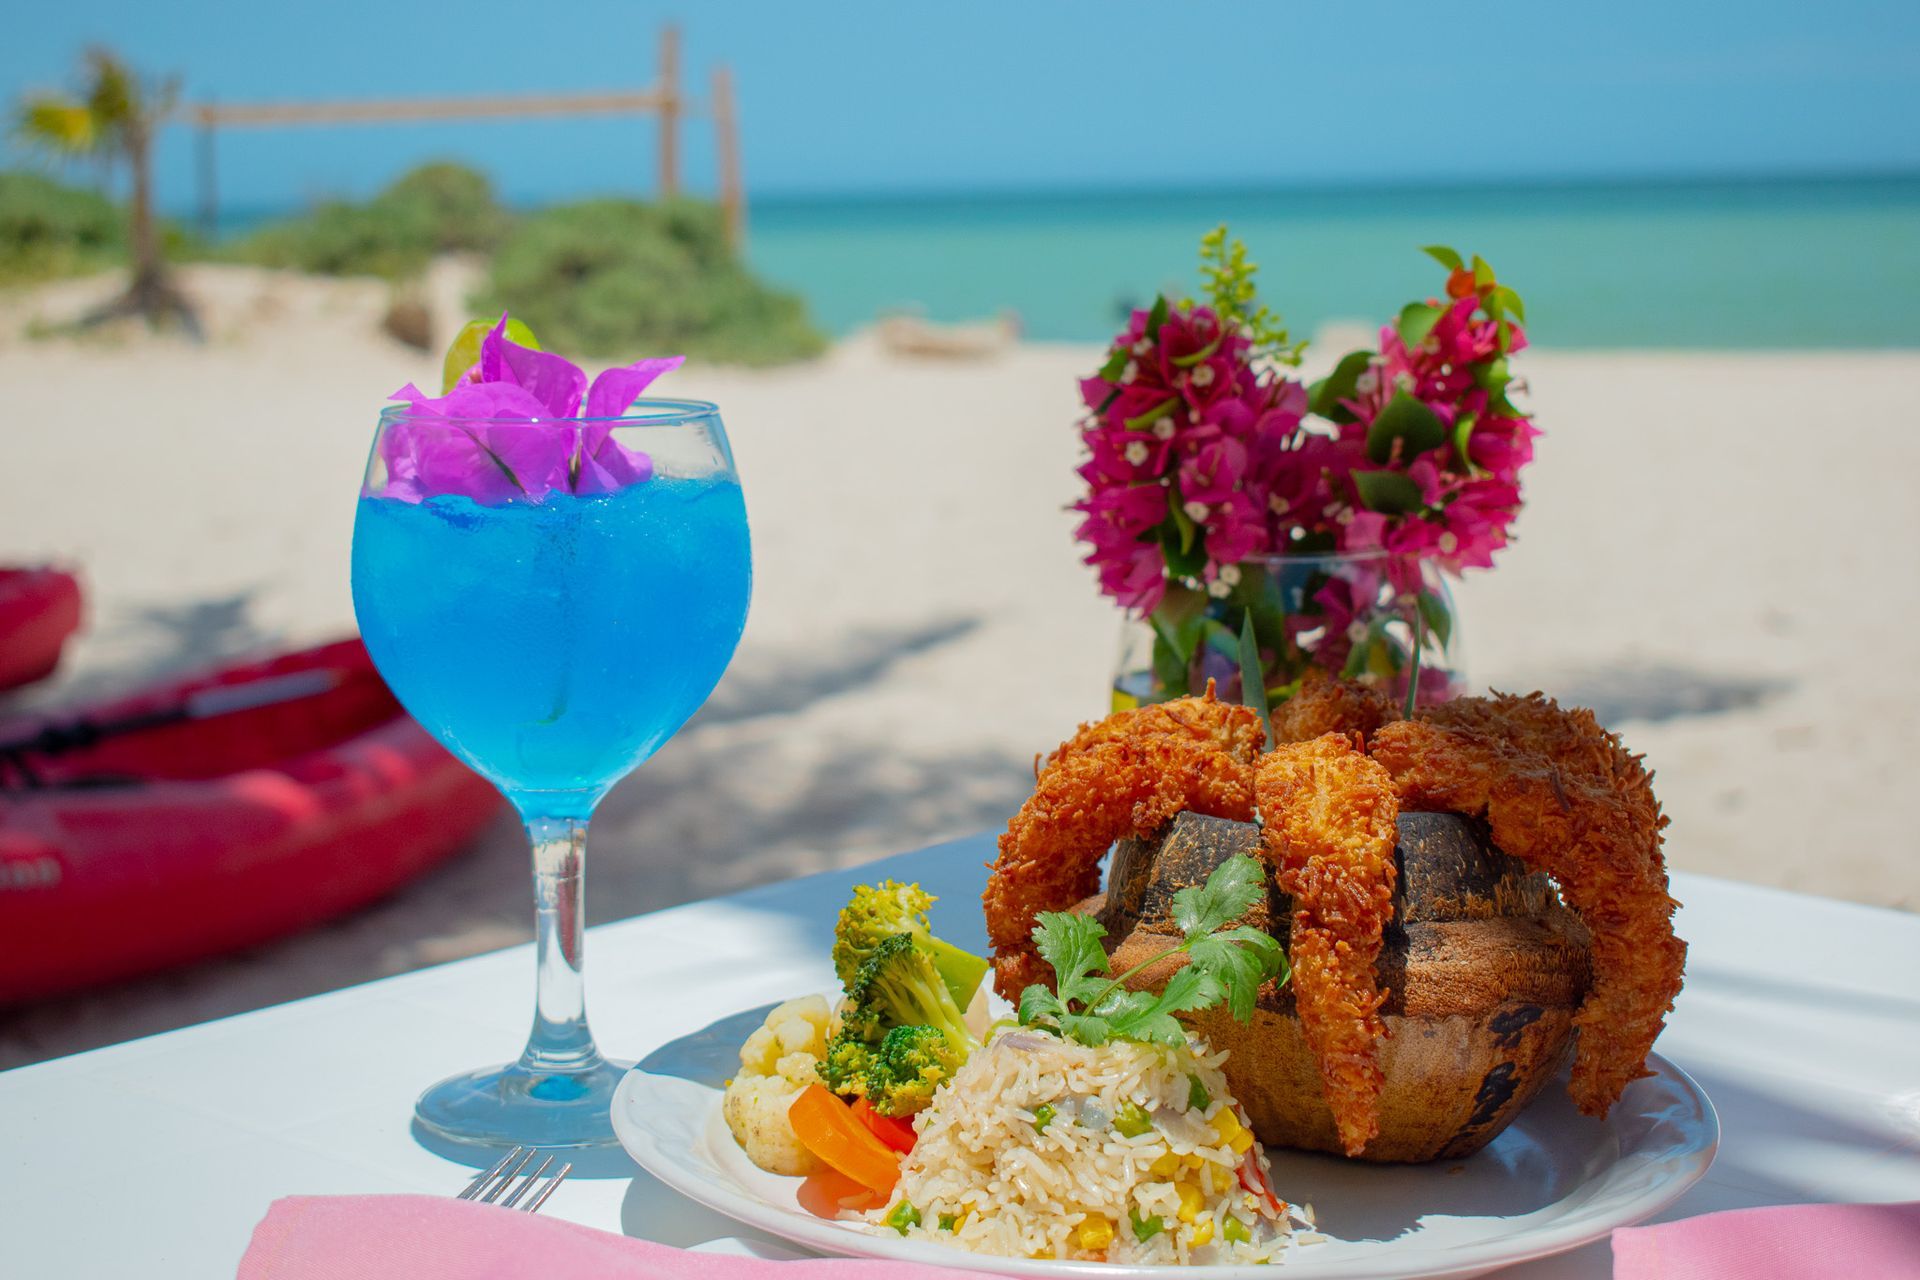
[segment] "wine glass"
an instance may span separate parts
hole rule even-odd
[[[406,710],[449,750],[496,785],[519,812],[532,844],[536,937],[536,1005],[531,1032],[518,1061],[450,1077],[428,1089],[415,1104],[418,1124],[447,1140],[492,1145],[587,1147],[611,1144],[610,1101],[626,1065],[603,1058],[588,1027],[582,978],[584,856],[589,818],[600,797],[668,740],[707,698],[731,659],[745,623],[751,580],[748,528],[740,485],[717,407],[700,401],[638,400],[621,417],[502,421],[432,416],[402,404],[382,413],[360,498],[353,536],[352,577],[355,609],[370,656]]]

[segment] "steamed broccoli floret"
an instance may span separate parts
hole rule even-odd
[[[896,934],[880,941],[846,987],[847,1005],[842,1009],[843,1026],[870,1042],[879,1042],[891,1028],[927,1026],[943,1035],[954,1053],[963,1061],[976,1045],[960,1009],[927,952],[908,934]]]
[[[866,1039],[856,1030],[849,1028],[842,1031],[829,1042],[816,1070],[822,1082],[834,1093],[849,1096],[866,1096],[868,1092],[868,1077],[880,1058],[878,1047]]]
[[[961,1009],[927,949],[910,933],[896,933],[878,940],[846,984],[846,998],[838,1009],[842,1029],[828,1044],[816,1071],[827,1087],[840,1095],[865,1097],[877,1112],[891,1116],[908,1115],[927,1106],[935,1089],[958,1069],[978,1045],[965,1023]]]
[[[841,984],[850,986],[862,965],[885,938],[905,933],[927,951],[956,1004],[963,1009],[970,1003],[988,968],[988,961],[933,936],[928,925],[927,912],[935,898],[915,884],[905,885],[889,880],[875,886],[859,886],[837,920],[832,957]]]
[[[899,1026],[888,1032],[867,1075],[865,1096],[875,1111],[888,1116],[906,1116],[927,1108],[938,1086],[952,1076],[966,1057],[956,1053],[946,1036],[932,1026]]]

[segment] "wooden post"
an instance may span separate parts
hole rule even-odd
[[[727,67],[721,66],[713,71],[711,93],[715,132],[720,206],[728,240],[736,254],[744,253],[746,215],[744,191],[741,178],[737,126],[731,74]]]
[[[660,194],[663,198],[675,196],[678,190],[678,125],[682,106],[679,81],[679,32],[677,27],[668,24],[662,30],[660,38],[660,76],[657,88],[660,96],[659,175]]]
[[[218,228],[218,202],[215,146],[216,128],[211,113],[203,108],[198,114],[197,149],[198,210],[202,233],[210,241],[215,238]]]

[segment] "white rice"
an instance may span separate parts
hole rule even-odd
[[[1120,1040],[1095,1049],[1046,1034],[1012,1028],[999,1032],[937,1091],[930,1107],[916,1118],[917,1141],[887,1207],[857,1216],[882,1232],[917,1214],[901,1234],[978,1252],[1015,1257],[1176,1265],[1278,1262],[1292,1239],[1293,1223],[1309,1224],[1309,1212],[1253,1194],[1242,1183],[1242,1168],[1260,1186],[1269,1186],[1267,1161],[1257,1142],[1243,1154],[1232,1149],[1231,1134],[1246,1123],[1219,1068],[1226,1056],[1196,1041],[1186,1052]],[[1154,1123],[1136,1136],[1123,1135],[1112,1122],[1129,1103],[1145,1111]],[[1203,1107],[1192,1107],[1195,1079],[1209,1098]],[[1054,1110],[1043,1129],[1035,1121],[1043,1105]]]

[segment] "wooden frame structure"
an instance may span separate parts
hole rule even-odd
[[[213,235],[218,215],[216,136],[218,129],[624,114],[658,115],[658,193],[667,198],[679,192],[679,127],[683,118],[703,112],[682,93],[678,29],[668,25],[661,32],[659,78],[655,86],[640,90],[564,94],[292,103],[232,104],[199,103],[186,106],[181,111],[196,127],[199,215],[207,235]],[[745,200],[740,171],[736,116],[731,73],[722,65],[713,71],[706,112],[714,123],[719,201],[730,241],[737,250],[745,246]]]

